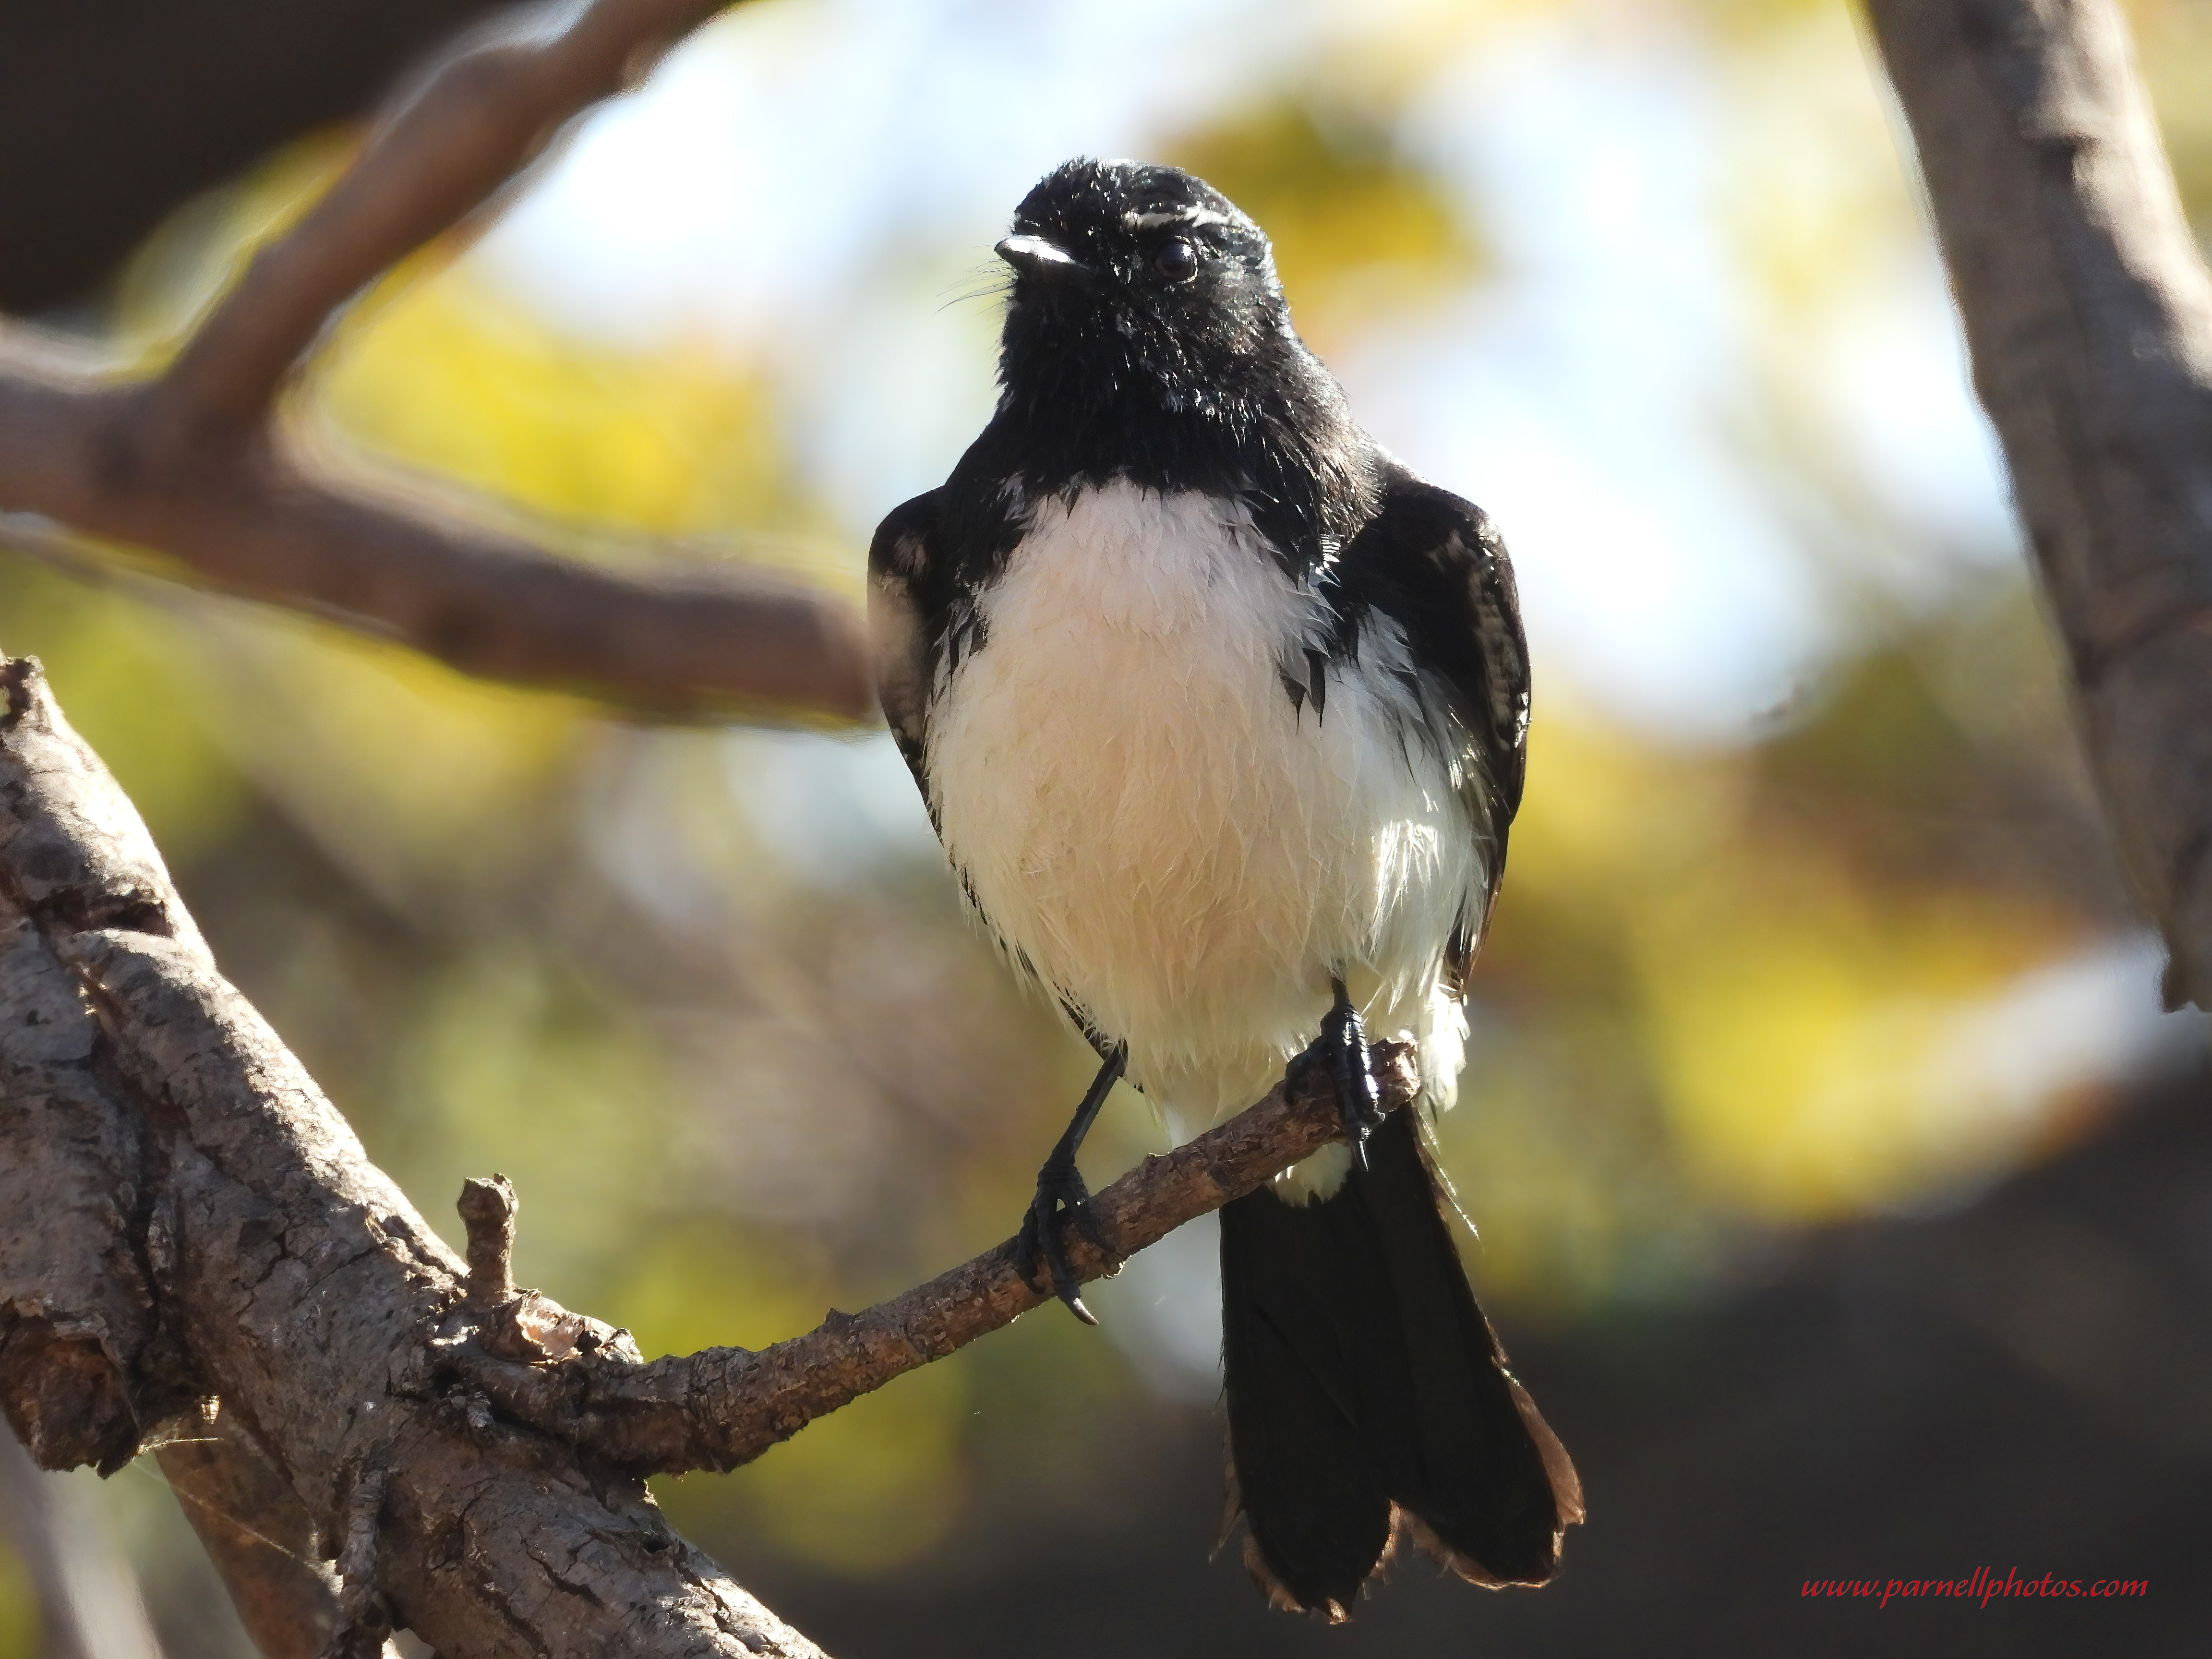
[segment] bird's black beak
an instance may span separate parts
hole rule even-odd
[[[1097,287],[1099,275],[1096,267],[1079,260],[1056,243],[1037,235],[1017,234],[1003,240],[995,245],[995,252],[1018,273],[1048,285],[1074,287],[1087,290]]]

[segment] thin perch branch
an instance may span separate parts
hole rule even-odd
[[[709,0],[596,0],[557,34],[487,34],[454,56],[391,112],[345,176],[296,226],[263,251],[159,380],[118,386],[82,359],[0,320],[0,511],[40,515],[83,534],[159,550],[224,590],[316,614],[399,641],[476,675],[571,688],[659,717],[761,709],[847,722],[866,719],[875,707],[864,632],[854,606],[768,573],[694,564],[621,571],[568,560],[520,536],[465,522],[394,492],[335,480],[290,453],[270,404],[334,313],[391,264],[483,207],[579,108],[622,87],[672,41],[719,8]]]
[[[957,1267],[857,1315],[832,1311],[814,1331],[758,1351],[722,1347],[639,1364],[624,1362],[618,1348],[581,1352],[562,1363],[531,1364],[480,1350],[457,1354],[458,1370],[512,1416],[580,1445],[596,1457],[635,1474],[729,1469],[750,1461],[817,1419],[1053,1301],[1022,1278],[1010,1239]],[[1094,1210],[1115,1255],[1109,1257],[1071,1230],[1069,1258],[1079,1280],[1089,1282],[1182,1224],[1260,1188],[1278,1172],[1340,1137],[1340,1117],[1325,1068],[1311,1067],[1228,1123],[1164,1156],[1151,1158],[1095,1197]],[[1401,1109],[1419,1091],[1411,1046],[1382,1042],[1373,1051],[1382,1110]]]

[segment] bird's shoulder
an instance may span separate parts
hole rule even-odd
[[[1354,614],[1371,609],[1390,617],[1403,631],[1413,663],[1443,686],[1465,760],[1479,770],[1499,836],[1516,811],[1522,792],[1530,695],[1528,652],[1510,560],[1497,526],[1480,507],[1390,461],[1384,464],[1376,510],[1342,549],[1331,575],[1343,603]]]

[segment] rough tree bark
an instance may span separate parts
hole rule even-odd
[[[2212,279],[2186,223],[2148,95],[2134,68],[2127,25],[2114,0],[1868,0],[1872,29],[1911,129],[1983,402],[1997,428],[2048,599],[2072,667],[2083,740],[2124,863],[2169,950],[2167,1003],[2212,1009]]]
[[[811,1420],[1048,1300],[1021,1279],[1009,1241],[915,1291],[759,1352],[728,1348],[645,1364],[622,1334],[511,1285],[512,1199],[503,1182],[471,1183],[462,1206],[471,1247],[465,1267],[366,1157],[341,1117],[214,963],[129,803],[63,720],[32,661],[0,662],[0,1407],[42,1466],[116,1468],[149,1446],[190,1480],[198,1517],[252,1628],[273,1634],[264,1651],[294,1652],[302,1617],[333,1626],[323,1652],[371,1651],[396,1618],[452,1659],[632,1654],[813,1656],[817,1650],[670,1531],[641,1483],[646,1471],[733,1467]],[[1340,1132],[1325,1068],[1315,1068],[1229,1125],[1140,1167],[1097,1196],[1097,1217],[1119,1255],[1255,1187]],[[1401,1108],[1418,1089],[1406,1051],[1382,1052],[1385,1109]],[[338,1589],[302,1579],[283,1564],[314,1553],[337,1558]],[[1083,1242],[1071,1254],[1085,1280],[1115,1262]]]

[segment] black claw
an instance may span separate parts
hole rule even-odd
[[[1115,1043],[1103,1053],[1101,1066],[1063,1136],[1039,1172],[1036,1188],[1015,1242],[1015,1260],[1024,1282],[1040,1295],[1054,1294],[1082,1323],[1096,1326],[1098,1322],[1078,1294],[1079,1282],[1067,1259],[1061,1231],[1062,1220],[1070,1220],[1109,1262],[1109,1274],[1120,1271],[1121,1261],[1091,1207],[1089,1191],[1077,1167],[1076,1156],[1085,1137],[1127,1063],[1127,1043]],[[1040,1256],[1043,1261],[1050,1286],[1031,1275]]]
[[[1091,1206],[1088,1189],[1071,1158],[1063,1162],[1056,1156],[1040,1170],[1036,1190],[1016,1240],[1016,1259],[1024,1283],[1040,1294],[1054,1294],[1080,1322],[1095,1327],[1099,1322],[1081,1300],[1078,1279],[1068,1259],[1061,1224],[1067,1220],[1118,1269],[1119,1261]],[[1043,1281],[1034,1273],[1040,1257],[1044,1266]]]

